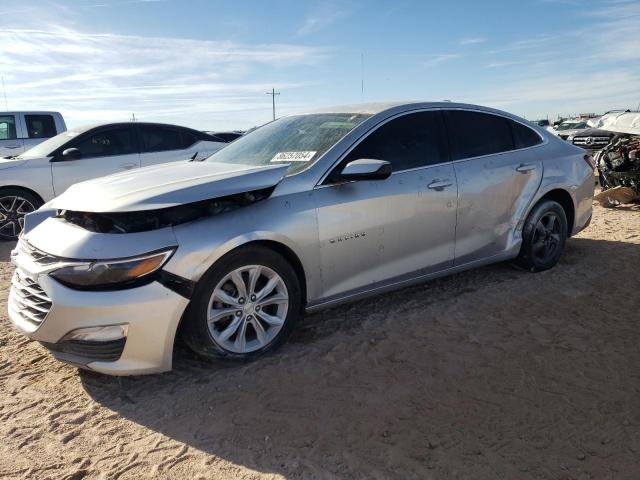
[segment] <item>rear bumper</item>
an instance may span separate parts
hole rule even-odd
[[[163,372],[171,369],[174,339],[179,322],[188,303],[187,299],[157,282],[126,290],[93,292],[73,290],[60,284],[47,274],[36,276],[37,283],[51,300],[51,307],[40,325],[28,324],[17,308],[12,308],[16,293],[13,287],[9,297],[9,318],[24,334],[46,346],[57,359],[98,372],[114,375],[131,375]],[[71,331],[83,328],[111,326],[109,325],[126,325],[126,337],[118,342],[84,342],[61,340]]]

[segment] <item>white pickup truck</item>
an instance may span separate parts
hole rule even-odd
[[[0,158],[8,156],[15,156],[22,153],[45,140],[67,130],[63,117],[59,112],[39,111],[31,111],[29,112],[0,112]]]

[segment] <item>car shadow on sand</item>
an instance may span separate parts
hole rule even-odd
[[[638,307],[637,296],[614,294],[621,278],[639,285],[638,244],[572,238],[560,264],[551,271],[533,275],[504,264],[493,265],[336,308],[304,318],[284,348],[253,363],[226,365],[204,362],[178,343],[172,372],[154,376],[117,378],[81,372],[84,389],[94,400],[134,422],[204,452],[257,471],[306,478],[330,474],[341,477],[393,477],[404,470],[404,478],[466,473],[477,478],[497,478],[509,465],[520,462],[542,477],[583,461],[575,444],[610,427],[601,412],[610,412],[611,418],[626,411],[640,382],[632,366],[640,364],[637,349],[638,331],[620,314]],[[591,421],[592,405],[597,405],[599,422]],[[621,471],[625,470],[625,458],[617,457]],[[610,443],[625,442],[620,432]],[[628,450],[620,443],[621,456]],[[613,448],[603,443],[598,448]]]
[[[14,249],[16,245],[16,241],[4,241],[0,240],[0,262],[10,262],[10,252]]]

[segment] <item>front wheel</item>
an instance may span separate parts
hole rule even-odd
[[[0,240],[16,240],[24,227],[24,217],[26,214],[34,211],[44,203],[30,192],[15,188],[5,188],[0,191]]]
[[[249,360],[277,347],[285,341],[301,313],[302,297],[298,277],[288,261],[272,250],[257,246],[251,246],[238,249],[228,254],[216,263],[199,282],[188,310],[183,331],[186,343],[197,353],[213,359],[236,360]]]
[[[536,205],[528,217],[523,228],[523,240],[521,250],[516,262],[520,266],[534,272],[546,270],[555,266],[563,252],[568,234],[568,224],[564,208],[558,203],[551,200],[545,200]]]

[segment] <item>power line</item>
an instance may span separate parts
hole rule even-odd
[[[280,92],[275,92],[275,90],[273,87],[271,92],[266,92],[267,95],[271,95],[272,97],[272,102],[273,116],[273,120],[277,119],[276,118],[275,101],[275,97],[278,95],[280,95]]]

